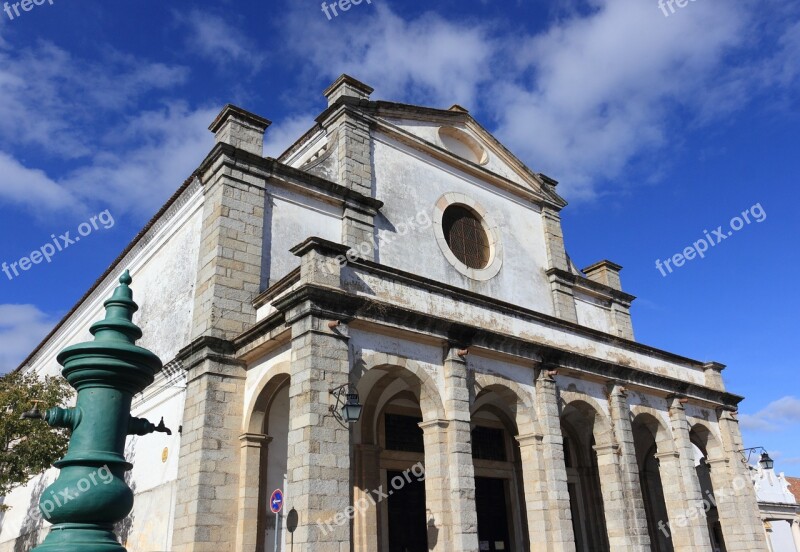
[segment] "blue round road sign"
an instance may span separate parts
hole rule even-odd
[[[270,508],[272,512],[276,514],[280,512],[282,508],[283,502],[283,495],[281,489],[276,489],[272,494],[270,498]]]

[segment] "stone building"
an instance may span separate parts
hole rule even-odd
[[[263,136],[271,122],[234,106],[226,106],[210,127],[217,142],[200,166],[21,368],[41,374],[58,372],[55,355],[66,346],[86,339],[121,271],[129,267],[140,309],[135,319],[146,335],[139,343],[157,353],[167,365],[152,387],[136,398],[134,415],[165,420],[175,431],[129,441],[136,507],[119,532],[131,551],[272,551],[276,527],[267,505],[271,491],[281,486],[299,517],[293,545],[302,552],[393,551],[648,551],[767,550],[766,540],[742,448],[736,410],[741,398],[724,390],[721,364],[696,361],[635,342],[629,309],[634,297],[621,289],[619,265],[603,260],[579,271],[566,254],[559,213],[567,204],[556,192],[556,181],[525,166],[460,106],[438,109],[370,100],[371,87],[343,74],[324,93],[328,104],[309,131],[277,159],[263,157]],[[0,551],[34,540],[45,530],[31,513],[48,474],[5,498],[14,508],[3,515]],[[362,410],[356,424],[337,420],[337,388],[357,393]],[[708,502],[713,491],[727,499]]]

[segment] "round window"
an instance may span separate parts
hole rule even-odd
[[[463,205],[456,204],[446,207],[442,217],[442,229],[447,245],[458,260],[468,267],[474,269],[483,269],[489,264],[490,256],[490,240],[478,215],[473,210]]]

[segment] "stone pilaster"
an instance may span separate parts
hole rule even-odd
[[[626,494],[626,488],[620,473],[620,446],[614,442],[608,442],[593,446],[597,456],[599,477],[609,543],[611,550],[628,551],[640,549],[634,547],[633,539],[628,533],[628,518]]]
[[[719,362],[708,362],[703,365],[705,380],[705,386],[720,391],[725,391],[725,387],[721,372],[727,367]]]
[[[351,105],[368,99],[374,89],[347,75],[342,75],[324,92],[330,108],[319,121],[323,127],[336,150],[334,154],[338,157],[338,172],[337,179],[339,184],[369,197],[373,197],[372,182],[372,158],[370,124]],[[354,205],[347,204],[344,209],[342,231],[342,243],[357,250],[361,246],[359,257],[374,261],[374,213],[368,212]]]
[[[351,523],[354,513],[351,503],[350,459],[351,455],[350,427],[344,427],[331,415],[329,408],[335,402],[329,390],[349,382],[349,355],[347,339],[343,333],[335,332],[328,327],[328,321],[313,314],[309,304],[301,304],[286,313],[292,325],[291,383],[289,390],[291,416],[289,425],[286,502],[296,509],[299,515],[299,523],[294,535],[295,548],[308,552],[321,552],[351,550]]]
[[[355,487],[353,496],[354,504],[362,504],[361,513],[354,518],[353,539],[355,552],[369,552],[378,550],[381,536],[380,531],[379,509],[375,506],[371,506],[375,500],[371,492],[379,489],[381,485],[380,474],[380,456],[381,448],[375,445],[359,444],[355,446]]]
[[[471,438],[470,387],[466,362],[459,354],[459,348],[450,347],[444,362],[444,406],[448,422],[448,458],[451,519],[451,540],[453,552],[470,552],[478,549],[478,538],[477,515],[475,499],[475,479],[472,455]]]
[[[724,502],[731,501],[736,509],[726,507],[724,512],[720,509],[720,522],[726,546],[729,551],[767,550],[767,541],[762,526],[755,489],[745,460],[742,455],[743,443],[738,420],[733,409],[719,409],[718,414],[718,421],[722,442],[723,456],[727,461],[721,466],[728,469],[715,469],[719,466],[714,465],[710,473],[715,494],[720,494],[720,488],[725,490]]]
[[[669,410],[670,421],[675,447],[675,466],[669,466],[664,473],[663,486],[667,505],[674,550],[709,550],[711,545],[702,494],[695,467],[695,456],[690,437],[690,426],[686,416],[683,398],[672,395]],[[675,503],[677,496],[681,499]],[[660,461],[666,460],[659,457]]]
[[[425,454],[425,489],[426,507],[428,515],[428,544],[430,552],[449,552],[453,550],[450,540],[451,513],[449,481],[449,469],[447,419],[426,420],[419,424],[423,431]]]
[[[193,313],[193,338],[205,335],[228,339],[238,336],[255,322],[255,310],[252,303],[260,291],[263,241],[265,182],[262,177],[248,173],[245,167],[236,168],[236,155],[223,153],[202,174],[204,200],[200,252]],[[216,129],[218,140],[235,146],[241,142],[263,141],[264,124],[259,122],[260,118],[237,108],[227,106],[210,128]],[[247,122],[255,128],[244,127],[241,121]],[[228,136],[219,136],[228,129]],[[239,136],[234,141],[230,136]]]
[[[237,527],[238,520],[240,456],[239,438],[244,398],[245,369],[243,364],[232,357],[233,348],[228,342],[212,338],[202,338],[181,352],[188,374],[179,465],[179,473],[173,542],[173,550],[183,552],[226,552],[235,550],[236,534],[231,528]]]
[[[575,552],[575,539],[573,531],[560,419],[555,371],[547,367],[537,369],[536,388],[536,415],[541,435],[520,436],[519,439],[523,461],[522,465],[530,540],[532,551]]]
[[[550,282],[556,316],[577,324],[577,315],[573,290],[574,284],[574,276],[570,275],[569,263],[566,254],[560,217],[558,211],[548,206],[542,206],[542,219],[549,266],[548,275]]]
[[[263,535],[259,539],[259,520],[264,518],[266,514],[265,503],[260,504],[260,481],[263,474],[263,460],[266,456],[266,450],[272,438],[264,434],[246,433],[239,436],[241,445],[240,464],[240,470],[241,476],[238,499],[238,512],[237,537],[235,550],[242,551],[259,550],[259,544],[263,545]]]
[[[608,386],[609,394],[609,406],[615,440],[619,447],[619,474],[624,492],[626,533],[629,541],[626,550],[645,552],[651,551],[647,521],[639,476],[638,465],[630,417],[630,409],[625,388],[618,382],[610,382]]]

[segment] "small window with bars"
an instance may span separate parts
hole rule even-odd
[[[385,424],[385,435],[386,449],[389,450],[409,452],[424,452],[423,430],[417,425],[422,422],[422,418],[411,416],[387,413],[384,418]]]
[[[479,426],[476,426],[472,431],[472,452],[473,458],[486,460],[503,461],[507,461],[505,438],[505,434],[502,429]]]

